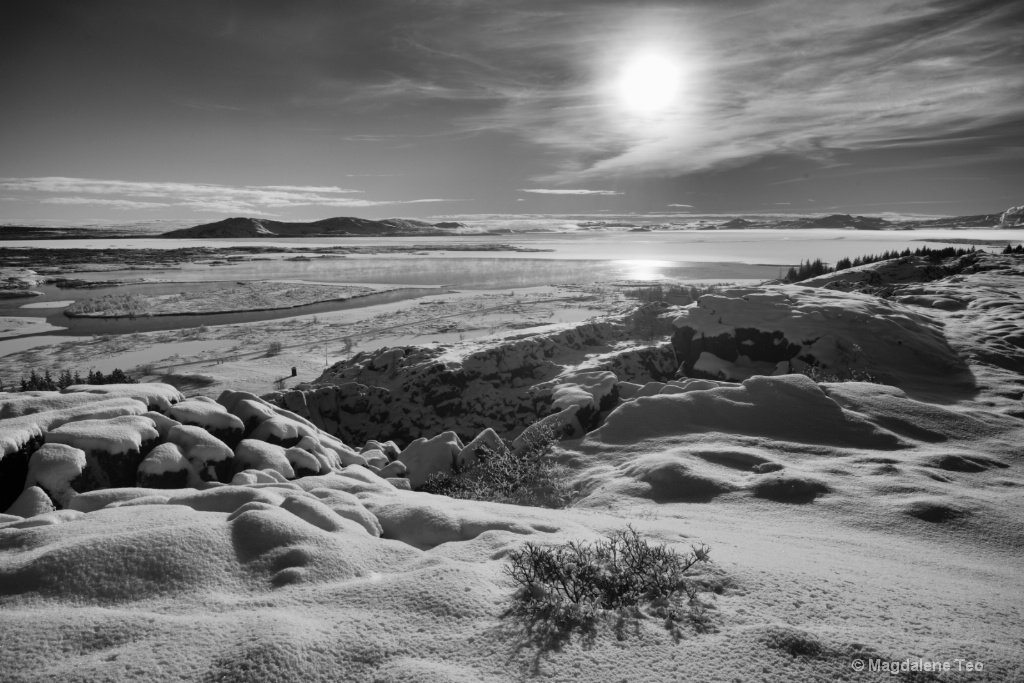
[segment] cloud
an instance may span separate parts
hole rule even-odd
[[[269,210],[308,206],[359,208],[387,205],[463,201],[455,199],[431,198],[373,200],[348,196],[363,191],[332,186],[301,186],[279,185],[235,187],[226,185],[165,182],[146,182],[62,177],[38,177],[34,178],[0,178],[0,192],[17,193],[16,199],[34,199],[42,195],[62,195],[39,198],[40,203],[51,204],[104,206],[122,210],[143,209],[185,208],[197,211],[270,215]]]
[[[472,30],[429,36],[431,52],[420,46],[425,68],[415,97],[462,98],[482,110],[457,119],[460,131],[512,133],[552,153],[557,162],[550,172],[533,178],[539,182],[575,183],[629,176],[676,176],[701,170],[739,166],[770,155],[792,155],[827,163],[837,150],[879,149],[907,139],[926,147],[1024,116],[1024,70],[1020,66],[1014,29],[1024,17],[1022,4],[995,0],[867,0],[855,3],[821,3],[814,0],[777,0],[734,8],[720,3],[643,5],[592,1],[560,5],[525,2],[490,16],[475,15]],[[684,74],[679,100],[662,112],[636,112],[622,98],[615,81],[638,46],[663,52],[678,62]],[[991,136],[981,136],[980,147],[1000,147]],[[399,98],[402,87],[388,94]]]
[[[289,192],[349,193],[358,193],[363,192],[360,190],[346,189],[330,186],[291,186],[285,185],[281,186],[273,185],[268,186],[249,186],[254,189],[269,190],[279,190]]]
[[[165,208],[166,204],[155,202],[141,202],[128,200],[108,199],[89,197],[84,197],[72,196],[70,197],[58,197],[41,199],[40,203],[48,204],[67,205],[88,205],[103,206],[116,209],[125,210],[157,208]]]
[[[578,196],[593,195],[605,196],[622,195],[622,192],[607,190],[568,189],[521,189],[518,191],[530,193],[553,195],[574,195]]]
[[[668,204],[669,207],[686,208],[694,208],[693,205],[685,204]]]

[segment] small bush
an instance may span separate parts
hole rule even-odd
[[[546,547],[527,542],[522,549],[510,551],[504,571],[520,589],[519,596],[528,612],[591,617],[603,611],[650,606],[660,616],[673,620],[679,617],[678,601],[684,598],[691,607],[704,614],[697,596],[707,589],[687,575],[696,565],[708,562],[710,550],[706,545],[692,546],[690,551],[681,554],[663,545],[650,545],[631,525],[596,543],[570,542],[560,546]]]
[[[800,373],[809,377],[817,383],[863,382],[878,384],[884,384],[881,380],[866,371],[847,368],[841,368],[831,371],[827,371],[817,366],[806,366]]]
[[[436,473],[427,478],[420,491],[461,499],[477,500],[538,507],[559,508],[566,507],[571,501],[573,493],[568,484],[568,469],[548,457],[559,436],[553,429],[540,431],[526,448],[517,453],[507,444],[496,450],[486,448],[478,463],[459,472],[449,473]]]
[[[267,351],[267,356],[275,356],[279,354],[283,351],[283,343],[279,341],[274,341],[269,343]]]

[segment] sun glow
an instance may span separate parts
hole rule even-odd
[[[676,103],[681,86],[683,71],[681,64],[669,55],[655,52],[635,54],[623,65],[618,82],[618,94],[627,108],[634,112],[654,114],[668,110]]]

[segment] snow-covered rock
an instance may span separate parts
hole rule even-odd
[[[458,456],[465,446],[454,432],[448,430],[429,439],[421,438],[414,441],[400,454],[397,460],[403,463],[407,468],[410,485],[414,488],[422,486],[431,474],[443,472],[451,472]]]
[[[138,468],[137,475],[137,483],[139,487],[163,489],[184,488],[188,486],[195,486],[201,479],[181,450],[175,443],[167,442],[158,445],[143,459]]]
[[[160,383],[140,383],[138,384],[77,385],[72,385],[63,390],[64,394],[84,393],[111,397],[130,398],[141,402],[153,410],[164,413],[174,404],[185,398],[174,386]]]
[[[184,425],[192,425],[202,427],[228,444],[241,440],[244,427],[243,421],[238,417],[228,412],[224,406],[209,399],[203,400],[202,397],[186,399],[170,407],[167,411],[167,416]]]
[[[366,441],[360,453],[366,453],[367,451],[376,450],[381,451],[387,457],[389,461],[395,461],[402,450],[392,441],[380,441],[371,439]]]
[[[143,415],[152,420],[159,433],[161,439],[166,440],[171,428],[180,424],[178,421],[156,411],[149,411]]]
[[[323,467],[322,462],[312,453],[298,446],[294,446],[285,450],[284,455],[294,471],[296,477],[300,477],[316,475],[320,473]]]
[[[458,454],[455,460],[455,464],[460,470],[477,462],[481,455],[485,455],[492,452],[499,452],[505,449],[505,444],[497,433],[492,429],[489,428],[484,430],[465,446]]]
[[[194,426],[180,425],[172,428],[167,437],[167,442],[176,445],[203,481],[225,481],[230,474],[234,453],[229,446],[200,427]]]
[[[49,443],[39,448],[29,459],[28,472],[25,483],[26,487],[38,487],[44,490],[51,499],[64,509],[72,498],[79,492],[73,488],[74,483],[85,471],[87,464],[85,452],[80,449],[65,444]]]
[[[377,473],[380,477],[391,480],[398,478],[408,478],[408,469],[403,461],[395,460],[380,469]]]
[[[85,478],[90,480],[84,484],[86,489],[130,486],[135,483],[137,469],[143,458],[157,443],[160,435],[151,419],[145,417],[129,415],[103,420],[83,420],[66,423],[46,433],[45,438],[46,443],[65,444],[84,451],[88,463]]]
[[[27,392],[28,396],[22,394],[0,393],[0,467],[5,458],[20,451],[26,462],[29,452],[42,442],[44,433],[67,423],[84,420],[96,420],[131,415],[141,415],[148,411],[145,404],[133,398],[121,397],[99,399],[89,394],[62,394],[58,392]]]
[[[39,486],[28,486],[17,499],[5,512],[5,514],[28,518],[54,511],[54,507],[53,503],[44,491]]]
[[[315,427],[310,427],[294,420],[278,415],[259,424],[254,431],[250,434],[250,438],[280,445],[287,447],[295,445],[305,436],[317,436],[319,432]]]
[[[266,470],[275,470],[287,479],[295,479],[295,473],[286,455],[286,449],[281,446],[253,439],[245,439],[236,446],[234,454],[234,469],[239,472],[247,469]]]

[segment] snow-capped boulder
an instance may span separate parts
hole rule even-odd
[[[176,489],[196,485],[200,480],[199,476],[181,450],[176,444],[168,442],[158,445],[145,457],[138,467],[137,476],[137,483],[139,487],[162,489]]]
[[[505,450],[505,444],[497,433],[492,429],[488,428],[481,432],[457,454],[454,464],[461,470],[477,462],[481,455]]]
[[[54,511],[55,508],[52,502],[45,492],[39,486],[31,486],[26,488],[13,504],[5,511],[5,514],[28,518]]]
[[[160,383],[140,383],[138,384],[77,385],[73,385],[66,388],[60,393],[67,394],[82,393],[98,395],[113,398],[130,398],[144,403],[149,409],[166,413],[169,408],[176,403],[183,400],[184,396],[173,386]]]
[[[339,469],[343,466],[337,452],[322,445],[319,437],[304,436],[294,448],[299,448],[311,454],[319,462],[320,472],[325,473],[335,469]]]
[[[359,454],[366,460],[366,461],[369,466],[379,469],[389,464],[389,461],[382,451],[375,449],[370,450],[365,450]]]
[[[609,371],[574,371],[565,374],[548,383],[552,388],[552,407],[560,411],[572,406],[578,406],[577,419],[586,431],[597,427],[600,413],[613,407],[618,401],[618,377]]]
[[[88,480],[84,485],[85,489],[102,488],[114,488],[134,485],[138,466],[145,455],[156,445],[159,434],[152,420],[140,415],[134,416],[129,415],[103,420],[82,420],[63,424],[45,435],[45,443],[66,444],[85,452],[88,465],[84,478]]]
[[[167,415],[182,424],[198,426],[203,428],[230,446],[241,440],[244,428],[243,421],[238,417],[228,412],[224,406],[210,399],[203,397],[186,399],[170,407],[167,411]]]
[[[414,489],[422,486],[430,475],[439,472],[451,472],[457,457],[464,447],[455,432],[448,431],[437,435],[429,439],[421,438],[414,441],[401,453],[397,460],[403,462],[407,468],[410,484]]]
[[[389,480],[399,478],[408,478],[408,469],[403,461],[396,460],[381,468],[377,474],[381,477]]]
[[[287,479],[295,479],[295,473],[286,456],[286,449],[281,446],[253,439],[245,439],[239,443],[234,452],[234,466],[237,472],[248,469],[265,470],[275,470]]]
[[[356,452],[345,444],[339,439],[323,432],[319,432],[316,437],[322,447],[333,452],[342,466],[357,465],[365,466],[367,463],[364,457]]]
[[[172,428],[168,434],[167,441],[177,446],[203,481],[225,481],[230,475],[234,453],[229,446],[200,427],[194,426],[180,425]]]
[[[161,439],[166,440],[171,428],[180,424],[177,420],[155,411],[149,411],[143,415],[152,420],[159,433]]]
[[[71,422],[85,420],[99,420],[124,416],[140,415],[146,412],[146,404],[132,398],[122,397],[100,397],[90,394],[65,394],[48,392],[0,393],[0,507],[5,507],[13,503],[23,489],[30,454],[43,443],[46,432]]]
[[[320,473],[322,468],[321,462],[315,455],[304,449],[296,445],[285,450],[285,457],[291,466],[294,472],[296,477],[312,476]]]
[[[27,477],[25,483],[26,487],[39,487],[61,508],[66,508],[69,502],[78,492],[74,488],[74,482],[81,477],[87,465],[85,451],[65,444],[49,443],[44,445],[32,454],[29,460]]]
[[[262,401],[257,401],[250,399],[242,399],[235,404],[232,412],[243,422],[245,434],[249,434],[261,423],[278,415],[271,406]]]
[[[295,446],[304,436],[318,436],[318,430],[314,427],[310,427],[294,420],[278,415],[260,423],[250,435],[251,438],[286,447]]]
[[[398,458],[401,450],[393,441],[380,441],[371,439],[366,442],[362,449],[361,454],[371,450],[379,450],[387,457],[389,461],[393,461]]]

